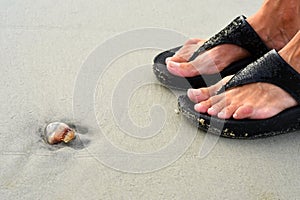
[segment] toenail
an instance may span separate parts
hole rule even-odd
[[[169,57],[165,59],[165,63],[169,62],[170,61],[172,57]]]
[[[175,62],[171,61],[168,62],[168,63],[170,67],[174,67],[175,68],[180,67],[180,63]]]
[[[191,90],[193,89],[188,89],[187,92],[188,96],[194,95],[193,91]]]
[[[195,110],[199,110],[202,106],[201,104],[195,104],[194,108]]]
[[[209,113],[216,113],[217,115],[216,110],[216,109],[212,107],[211,106],[208,110]]]
[[[188,89],[187,93],[188,91],[188,95],[197,96],[197,95],[194,91],[193,89]]]
[[[218,113],[218,117],[220,117],[220,118],[225,116],[226,113],[222,111],[223,112]]]

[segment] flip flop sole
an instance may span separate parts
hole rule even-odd
[[[178,99],[178,107],[181,112],[190,122],[196,126],[201,130],[214,134],[219,135],[223,137],[235,139],[251,139],[268,137],[286,133],[293,132],[300,130],[300,105],[286,110],[271,118],[259,120],[243,119],[245,120],[236,120],[232,119],[224,120],[214,117],[204,113],[199,113],[194,110],[194,103],[190,101],[187,96],[180,96]]]

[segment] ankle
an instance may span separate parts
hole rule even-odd
[[[285,46],[293,37],[296,34],[300,27],[300,0],[266,0],[262,7],[258,11],[257,13],[247,19],[249,23],[255,30],[261,38],[270,49],[274,49],[279,50]]]
[[[300,31],[298,31],[295,36],[279,53],[283,59],[297,71],[300,73]]]

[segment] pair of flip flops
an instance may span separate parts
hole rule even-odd
[[[222,77],[229,75],[235,74],[231,80],[227,83],[221,91],[225,91],[232,88],[247,84],[258,82],[264,82],[273,84],[280,87],[287,92],[300,104],[300,74],[292,68],[289,64],[285,62],[275,50],[268,50],[259,37],[252,28],[246,21],[244,15],[237,18],[219,33],[210,39],[199,48],[193,55],[190,60],[194,59],[198,55],[205,51],[221,44],[235,44],[246,49],[251,53],[251,57],[234,63],[227,67],[220,73]],[[265,119],[254,120],[250,119],[237,120],[232,118],[224,120],[211,116],[206,113],[199,113],[194,110],[194,104],[186,95],[178,97],[178,107],[182,114],[190,121],[200,129],[218,135],[229,138],[255,138],[271,136],[295,131],[300,129],[300,105],[287,109],[273,117]],[[208,75],[211,77],[199,76],[189,78],[185,78],[172,75],[168,71],[164,59],[175,54],[180,47],[159,54],[154,60],[153,70],[160,82],[170,88],[181,89],[205,87],[215,83],[220,80],[220,75]]]

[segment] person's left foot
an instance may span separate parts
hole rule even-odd
[[[196,103],[195,107],[195,111],[203,113],[207,112],[209,115],[216,116],[223,119],[227,119],[232,117],[236,119],[242,119],[246,118],[255,119],[264,119],[272,117],[286,109],[297,105],[297,102],[286,92],[282,89],[274,85],[267,83],[253,83],[230,89],[220,94],[216,95],[215,94],[231,77],[227,77],[215,85],[208,88],[194,89],[188,90],[188,96],[190,100]],[[293,67],[296,71],[300,72],[300,30],[296,35],[279,53],[284,60]]]

